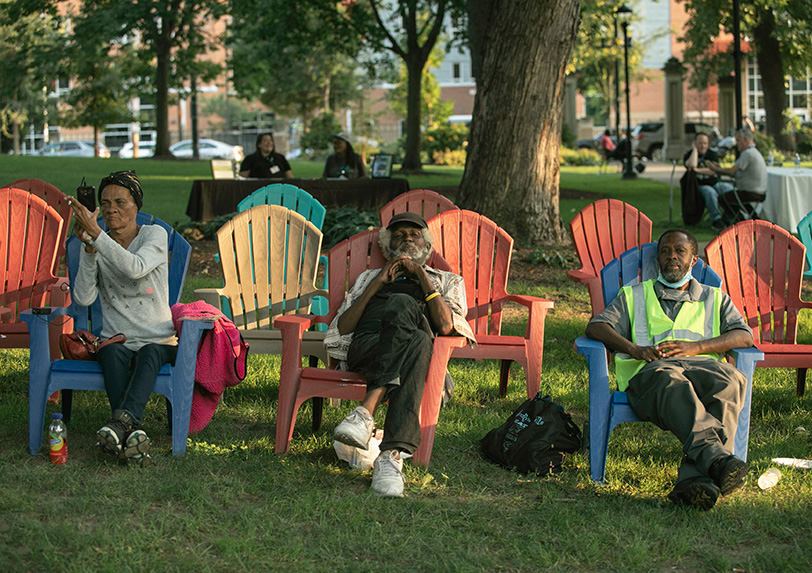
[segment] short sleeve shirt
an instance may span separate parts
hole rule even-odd
[[[754,145],[749,145],[740,155],[734,164],[740,170],[735,174],[737,189],[744,191],[748,191],[758,193],[766,193],[767,187],[767,175],[765,162],[760,152],[756,149]]]

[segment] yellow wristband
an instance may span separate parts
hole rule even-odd
[[[425,302],[428,302],[434,298],[441,295],[436,290],[434,291],[425,297]]]

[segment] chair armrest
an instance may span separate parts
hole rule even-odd
[[[178,343],[178,350],[175,362],[175,369],[181,379],[188,380],[194,380],[197,357],[200,339],[204,331],[214,328],[214,320],[202,319],[186,319],[182,321],[182,325]]]
[[[50,307],[68,307],[70,304],[70,284],[68,279],[60,276],[55,283],[49,286],[49,295],[48,299]]]
[[[575,347],[577,352],[585,356],[587,364],[589,380],[590,394],[593,392],[593,385],[597,391],[599,385],[601,392],[609,392],[608,355],[607,350],[604,344],[598,341],[582,335],[575,340]]]
[[[59,317],[63,317],[63,322],[69,320],[71,316],[69,307],[51,307],[51,312],[48,314],[34,314],[31,309],[26,309],[20,313],[19,318],[26,323],[29,333],[30,359],[34,363],[41,365],[50,364],[51,360],[49,337],[49,327],[54,320]]]
[[[748,380],[752,380],[753,373],[757,362],[764,359],[764,353],[760,350],[754,347],[747,347],[749,348],[732,349],[727,353],[734,358],[736,368],[737,368],[745,375]]]
[[[200,289],[195,289],[194,296],[216,308],[222,313],[221,294],[221,289],[215,288],[202,288]]]
[[[499,301],[502,306],[507,302],[512,302],[517,303],[528,308],[528,316],[525,337],[535,344],[543,344],[544,326],[547,311],[553,308],[554,302],[540,297],[521,295],[508,295]]]
[[[592,279],[598,278],[596,274],[585,271],[583,268],[578,270],[569,270],[565,273],[569,279],[575,282],[584,283]]]

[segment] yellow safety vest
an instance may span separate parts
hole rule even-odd
[[[654,289],[656,278],[630,287],[623,287],[618,296],[625,296],[630,319],[631,331],[631,341],[638,346],[653,346],[663,341],[672,340],[698,341],[718,337],[720,333],[720,314],[722,293],[719,288],[711,287],[713,294],[704,300],[683,302],[675,320],[671,320],[663,311]],[[625,353],[616,353],[615,358],[615,369],[618,388],[624,392],[628,386],[629,381],[647,362],[638,360]],[[704,355],[721,361],[721,355],[714,353]]]

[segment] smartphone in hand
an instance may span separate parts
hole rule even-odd
[[[91,185],[87,185],[85,177],[83,177],[81,184],[77,188],[77,198],[80,203],[91,212],[96,211],[96,200],[95,187]]]

